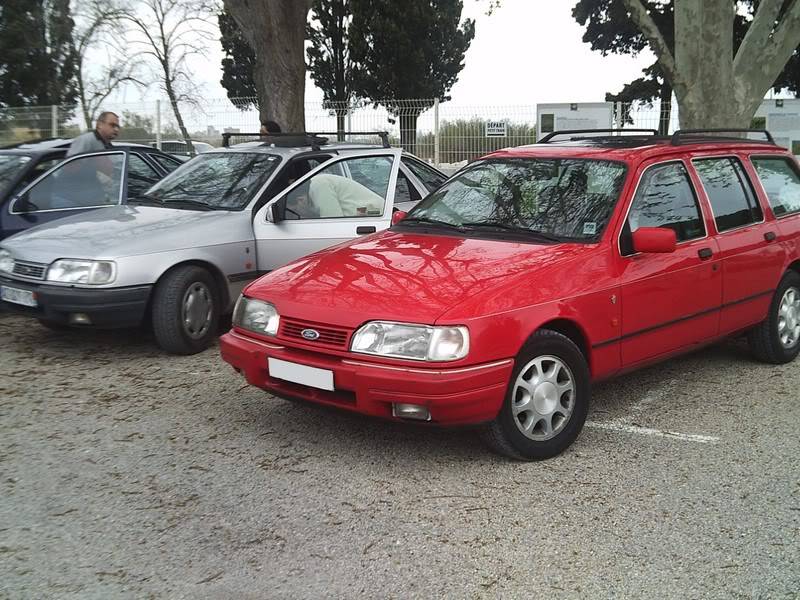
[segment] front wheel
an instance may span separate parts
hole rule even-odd
[[[781,280],[771,302],[767,318],[748,333],[748,341],[754,355],[760,360],[774,364],[783,364],[792,361],[800,352],[800,274],[794,271],[788,271]]]
[[[217,333],[220,309],[220,301],[215,282],[211,274],[203,268],[194,266],[185,266],[176,269],[166,274],[156,287],[152,304],[152,326],[158,345],[169,353],[187,355],[200,352],[211,345]]]
[[[591,392],[588,365],[579,348],[566,336],[550,330],[540,330],[530,339],[518,354],[503,405],[496,419],[485,427],[481,435],[489,446],[497,452],[518,460],[539,460],[552,457],[564,451],[578,437],[586,419]]]

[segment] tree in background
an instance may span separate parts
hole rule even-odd
[[[79,0],[75,2],[76,10],[76,26],[71,40],[76,59],[76,81],[78,94],[86,129],[92,129],[97,114],[104,101],[123,84],[128,83],[142,84],[136,76],[139,63],[130,57],[117,41],[124,37],[124,29],[122,23],[124,13],[120,0]],[[89,51],[97,48],[102,45],[107,51],[107,61],[101,66],[99,74],[92,75],[88,59]]]
[[[254,52],[242,34],[235,20],[227,11],[223,9],[218,16],[218,22],[221,36],[220,40],[223,51],[222,67],[223,75],[220,83],[226,89],[227,95],[233,104],[242,110],[248,110],[254,103],[252,99],[257,98],[257,92],[253,74],[256,61]]]
[[[312,19],[307,28],[307,34],[311,44],[307,51],[309,70],[312,78],[324,94],[324,107],[335,112],[337,120],[337,130],[340,140],[344,140],[345,118],[354,95],[352,77],[352,65],[349,46],[349,28],[352,21],[351,9],[349,0],[314,0],[312,11]]]
[[[255,68],[253,72],[261,121],[272,120],[278,122],[284,131],[300,131],[305,129],[304,97],[306,68],[304,57],[304,48],[307,16],[312,0],[262,0],[255,2],[248,0],[224,0],[225,9],[234,19],[248,45],[252,48],[255,58]]]
[[[670,2],[674,15],[674,47],[670,46],[653,13],[654,6],[665,3],[652,0],[621,0],[631,20],[647,41],[658,60],[658,66],[666,82],[673,88],[680,107],[680,119],[682,128],[748,127],[766,92],[775,83],[795,51],[800,37],[800,0],[762,0],[753,6],[752,18],[740,44],[736,44],[735,30],[739,3],[731,0],[685,0]]]
[[[4,0],[0,12],[0,110],[7,107],[41,107],[51,105],[72,105],[76,98],[75,70],[76,58],[71,46],[71,38],[74,26],[70,11],[69,0]],[[49,131],[51,122],[50,112],[28,110],[24,116],[26,125],[34,129]],[[69,111],[60,110],[59,118],[62,123],[69,115]],[[14,124],[4,118],[6,126]]]
[[[600,51],[604,56],[611,53],[636,55],[647,47],[648,40],[634,22],[622,0],[580,0],[573,9],[572,13],[577,22],[587,28],[582,40],[591,44],[591,49]],[[658,61],[643,70],[644,76],[626,84],[619,93],[606,93],[606,101],[626,103],[624,118],[630,123],[630,103],[638,101],[650,104],[659,98],[661,109],[659,129],[662,134],[668,133],[671,114],[672,86],[664,76]],[[670,51],[674,52],[674,12],[672,2],[657,2],[650,0],[647,4],[647,9]],[[739,2],[741,9],[734,17],[734,49],[738,48],[744,38],[758,3],[751,0]],[[791,81],[800,81],[800,65],[796,58],[783,70],[774,87],[791,89]],[[793,56],[799,55],[797,49]]]
[[[141,48],[135,56],[150,59],[154,64],[152,81],[160,86],[167,96],[182,137],[190,149],[194,153],[190,137],[184,123],[180,108],[180,102],[196,104],[199,94],[194,84],[187,63],[189,58],[194,55],[205,56],[207,43],[215,38],[208,24],[214,6],[205,0],[139,0],[129,5],[123,17],[135,37],[130,40],[132,46]]]
[[[396,99],[451,99],[446,94],[455,83],[462,68],[465,54],[474,36],[475,31],[473,19],[461,22],[462,0],[407,0],[401,3],[390,0],[351,0],[353,19],[349,29],[350,56],[354,66],[353,88],[358,95],[370,99],[377,104],[383,102],[388,110],[400,118],[401,144],[413,153],[416,137],[416,125],[418,116],[430,103],[392,101]]]

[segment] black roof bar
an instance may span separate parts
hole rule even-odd
[[[670,141],[672,145],[679,145],[687,143],[693,143],[706,141],[711,142],[719,140],[745,141],[751,143],[768,143],[773,145],[777,145],[773,137],[768,130],[760,129],[734,128],[713,128],[711,129],[690,129],[676,130],[671,136]],[[744,138],[719,136],[710,136],[705,134],[713,134],[715,133],[757,133],[765,136],[766,140],[752,140]]]
[[[658,130],[654,129],[577,129],[575,130],[558,130],[550,133],[538,141],[539,144],[546,143],[552,143],[553,138],[557,136],[569,136],[604,133],[609,134],[617,134],[617,137],[626,137],[621,134],[637,133],[635,134],[645,134],[653,136],[658,136]],[[579,139],[587,139],[585,136]],[[597,136],[601,138],[606,136]]]
[[[331,135],[344,135],[348,136],[357,135],[374,135],[380,138],[384,148],[389,148],[388,132],[384,131],[376,131],[360,132],[356,131],[340,132],[310,132],[305,131],[301,132],[260,133],[242,133],[226,132],[222,134],[223,142],[223,147],[229,147],[230,143],[230,138],[235,136],[267,138],[287,138],[291,137],[295,138],[302,137],[305,143],[300,145],[310,145],[314,150],[319,150],[321,145],[327,144],[328,139],[318,136]]]

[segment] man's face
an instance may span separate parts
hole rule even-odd
[[[118,136],[120,130],[120,126],[118,117],[114,115],[110,115],[97,122],[97,130],[100,136],[106,141],[110,141],[114,139]]]

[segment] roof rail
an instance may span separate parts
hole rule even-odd
[[[304,132],[291,132],[269,133],[265,134],[259,133],[240,133],[226,132],[222,134],[223,142],[222,147],[230,147],[230,138],[234,136],[256,137],[265,144],[273,143],[277,145],[290,146],[310,146],[315,150],[319,150],[321,146],[328,143],[328,139],[325,135],[331,136],[346,135],[344,136],[361,135],[373,135],[379,137],[384,148],[389,148],[388,132],[384,131],[352,132]]]
[[[541,144],[552,143],[555,137],[560,136],[569,136],[569,140],[580,139],[588,139],[587,134],[598,134],[603,133],[611,135],[606,136],[591,136],[594,137],[627,137],[622,134],[628,134],[632,133],[641,134],[646,134],[654,137],[659,135],[658,130],[654,129],[615,129],[589,129],[561,130],[555,131],[548,134],[536,143]],[[579,135],[583,137],[573,137]]]
[[[671,135],[670,142],[673,145],[679,145],[689,143],[698,143],[707,142],[711,143],[722,140],[777,145],[773,137],[770,132],[764,129],[732,128],[712,128],[710,129],[687,129],[677,130]],[[757,133],[765,136],[765,140],[756,140],[732,136],[706,135],[719,133]]]

